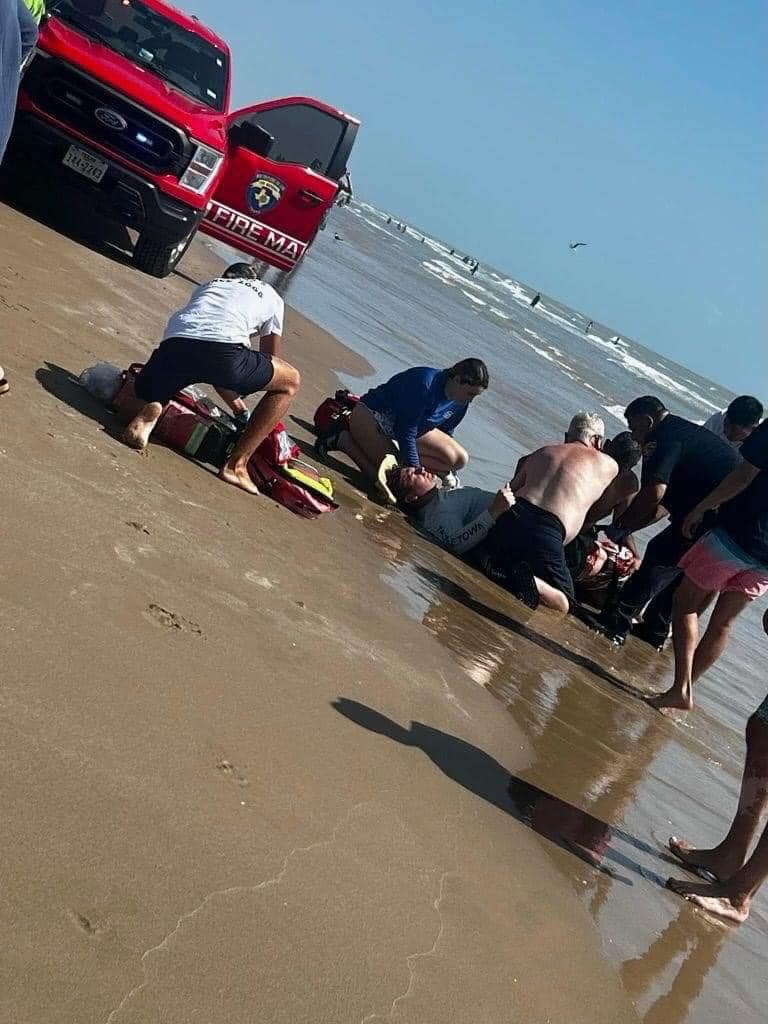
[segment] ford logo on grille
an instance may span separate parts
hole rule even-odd
[[[128,127],[128,123],[124,117],[112,109],[104,107],[98,107],[94,112],[95,118],[106,127],[115,131],[123,131]]]

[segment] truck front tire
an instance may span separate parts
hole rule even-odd
[[[192,231],[186,238],[172,245],[168,244],[165,240],[149,235],[140,235],[134,248],[133,257],[133,262],[136,267],[145,273],[158,278],[164,278],[173,272],[191,243],[196,231]]]

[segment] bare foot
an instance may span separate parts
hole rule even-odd
[[[663,693],[651,698],[645,698],[648,705],[665,714],[669,711],[683,711],[687,712],[693,709],[693,701],[691,696],[686,696],[678,691],[671,689]]]
[[[147,404],[127,426],[123,432],[122,439],[126,445],[142,452],[147,446],[149,438],[163,411],[163,405],[157,402],[152,402]]]
[[[737,923],[743,923],[749,916],[750,900],[748,896],[731,891],[727,883],[691,883],[670,878],[667,882],[667,888],[712,914]]]
[[[221,469],[218,476],[225,482],[242,489],[251,494],[257,495],[260,493],[257,486],[251,479],[246,468],[230,463],[225,464]]]
[[[742,862],[730,863],[720,854],[718,849],[701,849],[695,848],[684,840],[671,836],[668,841],[668,847],[671,853],[687,868],[696,873],[705,872],[719,882],[726,880],[742,866]]]

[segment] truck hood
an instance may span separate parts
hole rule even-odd
[[[41,27],[38,48],[44,52],[68,62],[123,95],[184,130],[192,137],[222,152],[226,149],[227,115],[196,101],[147,69],[134,63],[103,44],[50,17]]]

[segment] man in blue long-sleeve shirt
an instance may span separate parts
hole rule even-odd
[[[451,436],[465,415],[471,401],[486,390],[489,381],[487,367],[480,359],[468,358],[445,370],[427,367],[416,367],[398,374],[365,394],[353,411],[349,421],[349,428],[337,437],[320,439],[326,450],[334,445],[348,455],[371,481],[378,482],[386,494],[385,481],[379,478],[379,470],[386,455],[396,455],[400,465],[426,470],[440,476],[448,486],[456,486],[455,474],[468,463],[467,451]]]

